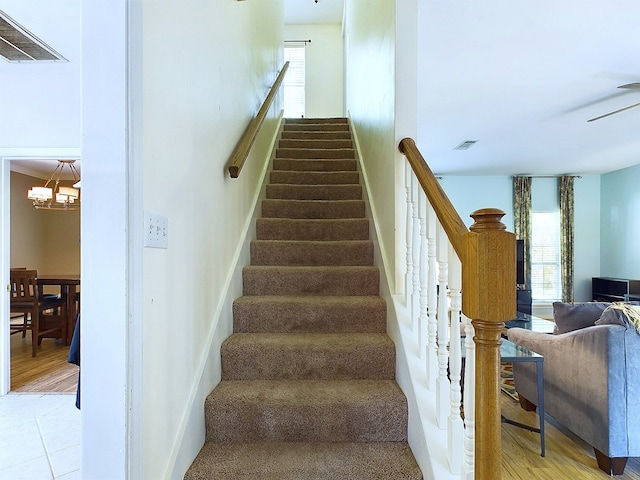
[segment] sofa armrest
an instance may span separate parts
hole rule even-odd
[[[518,328],[510,329],[508,333],[509,340],[544,356],[544,390],[546,412],[597,449],[612,456],[625,456],[619,451],[625,449],[628,437],[627,420],[627,373],[624,353],[628,336],[624,327],[616,325],[603,325],[589,327],[558,335],[541,334]],[[527,364],[514,364],[514,378],[517,391],[529,400],[535,403],[537,399],[537,389],[535,381],[535,371]]]

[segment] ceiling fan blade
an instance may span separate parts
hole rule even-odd
[[[634,104],[617,110],[591,119],[587,120],[587,122],[590,122],[604,118],[614,114],[620,113],[621,112],[635,107],[640,106],[640,102],[635,104]]]
[[[640,90],[640,82],[633,82],[635,83],[631,83],[619,86],[618,88],[631,89],[633,89]]]

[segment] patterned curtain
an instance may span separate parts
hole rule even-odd
[[[525,276],[524,274],[525,284],[527,289],[531,288],[531,254],[530,250],[531,234],[531,213],[532,197],[531,193],[532,177],[514,176],[513,181],[514,205],[514,231],[516,238],[524,240],[524,254]]]
[[[562,302],[573,302],[574,298],[574,255],[573,251],[574,241],[574,176],[563,176],[558,178],[559,184],[560,219],[561,225],[561,268]]]

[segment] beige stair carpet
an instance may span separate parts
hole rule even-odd
[[[243,294],[233,305],[234,334],[222,344],[222,380],[205,401],[206,442],[184,479],[328,480],[418,480],[423,477],[407,444],[407,402],[395,380],[395,346],[386,333],[386,304],[379,294],[379,269],[373,265],[373,251],[349,125],[344,118],[287,120],[279,144],[256,229],[258,237],[251,244],[251,264],[243,270]]]

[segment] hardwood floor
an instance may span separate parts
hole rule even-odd
[[[545,425],[546,457],[540,457],[540,438],[538,434],[507,424],[502,424],[503,480],[604,480],[610,477],[598,468],[592,448],[563,427],[548,417]],[[533,426],[538,425],[534,412],[527,412],[520,408],[519,403],[502,392],[501,397],[502,412],[507,418]],[[628,460],[624,475],[613,477],[622,480],[640,480],[640,457]]]
[[[78,379],[78,366],[66,362],[70,346],[65,346],[59,341],[51,339],[44,339],[35,358],[31,356],[31,341],[30,331],[24,339],[20,334],[10,335],[11,363],[11,391],[23,393],[75,393]]]

